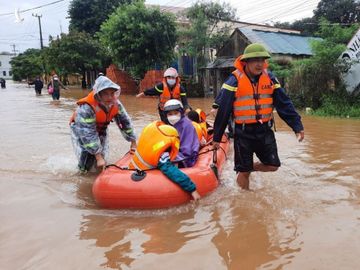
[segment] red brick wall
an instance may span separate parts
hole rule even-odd
[[[113,64],[111,64],[106,70],[106,76],[114,82],[120,85],[121,87],[121,94],[137,94],[138,92],[138,87],[135,82],[128,73],[122,70],[120,70]]]
[[[141,92],[149,88],[151,88],[155,86],[156,84],[161,83],[163,79],[163,75],[164,71],[160,70],[149,70],[145,75],[143,80],[141,80],[139,87],[140,92]]]

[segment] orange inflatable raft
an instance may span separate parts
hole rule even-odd
[[[170,180],[157,169],[146,171],[146,175],[142,180],[138,181],[132,180],[132,176],[135,172],[131,170],[121,169],[127,167],[131,159],[131,155],[128,153],[115,164],[118,167],[112,166],[109,167],[98,176],[93,185],[93,194],[96,201],[101,207],[116,209],[148,209],[165,208],[183,204],[190,201],[191,197],[190,194],[184,191],[176,184]],[[188,175],[195,184],[200,195],[203,196],[211,192],[218,186],[219,182],[215,172],[219,174],[225,161],[229,146],[229,141],[226,136],[223,136],[220,148],[216,151],[216,155],[214,158],[214,151],[211,151],[213,147],[208,144],[201,149],[197,162],[193,167],[180,169]],[[213,168],[216,164],[216,169]]]

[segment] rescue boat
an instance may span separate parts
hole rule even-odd
[[[110,166],[98,176],[93,185],[92,191],[95,199],[100,207],[112,209],[150,209],[167,208],[187,203],[191,200],[190,194],[183,190],[176,184],[170,180],[160,171],[156,169],[145,171],[145,175],[139,175],[133,170],[126,169],[131,159],[131,154],[128,153],[114,164]],[[202,197],[215,190],[219,184],[218,176],[221,171],[227,155],[229,147],[229,139],[224,135],[220,144],[220,148],[215,152],[209,142],[200,150],[198,159],[196,163],[193,167],[180,169],[190,177],[192,181],[196,184],[197,190]]]

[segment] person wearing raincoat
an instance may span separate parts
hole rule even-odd
[[[166,115],[166,123],[172,126],[176,129],[179,134],[180,140],[180,149],[175,161],[179,161],[179,167],[192,167],[196,163],[198,156],[200,144],[195,128],[190,120],[185,116],[185,112],[183,106],[181,102],[175,99],[171,99],[164,104],[164,111]]]
[[[100,76],[95,82],[93,89],[85,98],[81,99],[77,102],[78,106],[70,121],[72,140],[80,171],[86,172],[90,170],[96,163],[97,167],[103,168],[106,164],[106,159],[108,152],[108,144],[107,127],[113,119],[126,140],[131,143],[130,150],[136,150],[136,138],[131,121],[123,105],[118,99],[121,88],[105,76]]]

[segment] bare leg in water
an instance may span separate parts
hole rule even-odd
[[[249,190],[249,181],[250,173],[252,172],[239,172],[237,176],[237,182],[240,187],[245,190]],[[253,166],[253,169],[254,171],[269,172],[277,171],[278,167],[269,165],[266,165],[260,162],[255,162]]]

